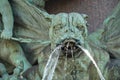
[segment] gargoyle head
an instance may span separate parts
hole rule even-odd
[[[86,16],[85,14],[73,13],[61,13],[53,16],[51,25],[50,29],[49,33],[50,31],[49,35],[51,40],[51,47],[54,48],[59,45],[62,45],[61,49],[64,54],[70,57],[71,55],[71,53],[75,53],[81,50],[76,46],[78,45],[82,45],[80,46],[84,45],[85,38],[87,37],[87,25],[86,27],[87,21],[85,20]]]

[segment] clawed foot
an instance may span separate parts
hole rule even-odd
[[[10,39],[12,36],[13,35],[12,30],[3,30],[1,34],[1,38],[6,39]]]

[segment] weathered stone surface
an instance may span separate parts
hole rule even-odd
[[[120,46],[119,45],[120,42],[119,37],[119,29],[120,31],[119,24],[120,23],[119,16],[120,11],[119,4],[112,14],[112,16],[108,17],[109,18],[105,20],[105,29],[101,30],[97,33],[98,32],[92,34],[88,37],[87,28],[87,24],[86,17],[84,14],[74,13],[75,12],[69,13],[49,14],[42,9],[38,8],[42,5],[43,8],[44,4],[43,0],[39,0],[41,1],[39,7],[37,7],[36,1],[34,2],[29,1],[25,0],[10,0],[11,7],[13,11],[14,19],[14,28],[12,40],[7,40],[1,39],[0,42],[0,59],[1,59],[11,64],[15,67],[14,72],[12,75],[7,74],[3,74],[8,72],[5,69],[4,65],[0,65],[3,69],[4,70],[0,70],[1,74],[6,76],[7,75],[11,80],[15,79],[18,80],[23,78],[22,73],[24,73],[24,77],[28,80],[41,80],[42,78],[45,66],[52,50],[56,48],[56,46],[61,45],[61,49],[60,56],[55,72],[53,79],[54,80],[81,80],[79,79],[86,80],[98,80],[100,79],[96,70],[96,69],[90,59],[85,54],[81,49],[78,49],[78,45],[79,45],[87,49],[91,54],[94,58],[98,65],[106,80],[109,80],[109,78],[112,74],[111,75],[112,72],[116,73],[117,69],[119,73],[119,66],[116,67],[117,64],[111,64],[111,63],[116,61],[111,61],[111,53],[115,60],[120,58],[119,57],[120,52],[119,50]],[[119,79],[119,75],[120,74],[111,76],[114,77],[111,79]],[[38,61],[37,67],[33,67],[36,61]],[[4,22],[2,25],[2,20],[0,26],[4,28]],[[108,66],[111,65],[114,67],[112,69]],[[36,41],[41,40],[40,44]],[[21,41],[17,42],[13,40]],[[50,41],[51,42],[46,42],[46,41]],[[109,65],[106,64],[109,62]],[[10,70],[13,72],[13,69]],[[118,63],[119,64],[119,61],[117,61]],[[6,68],[8,68],[7,65]],[[101,36],[101,41],[100,39]],[[72,52],[73,49],[73,54]]]

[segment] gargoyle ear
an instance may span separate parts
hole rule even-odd
[[[81,14],[81,16],[85,19],[89,18],[88,17],[88,15],[86,14]]]
[[[86,18],[87,20],[88,16],[87,14],[81,14],[81,15],[84,19],[87,27],[90,25],[88,24]]]

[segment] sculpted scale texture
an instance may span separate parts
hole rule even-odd
[[[63,45],[63,48],[61,49],[60,56],[55,72],[53,79],[54,80],[99,80],[99,77],[95,67],[94,66],[90,60],[84,53],[85,52],[80,52],[80,50],[74,51],[73,52],[74,59],[69,52],[70,51],[65,48],[67,46],[66,44],[70,43],[74,49],[78,44],[90,51],[91,55],[93,56],[104,76],[106,80],[119,80],[119,75],[120,70],[119,69],[120,65],[119,48],[120,50],[119,43],[120,43],[119,36],[119,26],[120,18],[119,20],[120,7],[119,9],[120,4],[118,4],[118,5],[110,17],[107,18],[104,23],[105,25],[105,29],[102,29],[95,32],[88,36],[87,30],[87,26],[86,15],[73,12],[72,13],[68,13],[50,14],[44,11],[43,7],[45,2],[43,0],[33,0],[35,1],[29,0],[10,0],[9,2],[6,0],[1,0],[4,2],[9,5],[10,3],[12,7],[0,3],[0,10],[2,17],[0,18],[1,20],[0,26],[3,31],[0,37],[5,39],[0,39],[0,72],[3,80],[18,80],[22,79],[33,80],[41,80],[43,75],[44,69],[51,51],[57,47],[55,46],[62,45]],[[3,6],[8,7],[10,7],[5,10],[4,14],[2,11]],[[13,16],[11,15],[14,15],[14,26],[13,35],[12,37],[13,20]],[[8,35],[4,31],[7,27],[8,31],[12,34]],[[10,15],[4,16],[5,13],[9,13],[6,11],[10,11]],[[14,69],[9,67],[11,66],[6,64],[8,64],[8,63],[15,67]],[[9,76],[9,72],[13,72],[13,74]],[[37,5],[37,1],[38,1],[42,4]],[[6,22],[4,18],[8,18]],[[36,42],[41,39],[41,42]],[[6,39],[10,39],[11,37],[11,40],[4,40]],[[35,63],[38,62],[37,66]],[[45,44],[42,44],[42,40],[43,42]],[[67,63],[67,66],[64,64]],[[68,55],[70,56],[66,56],[66,54]],[[114,73],[118,73],[117,75]],[[13,12],[11,10],[12,8]],[[3,19],[3,24],[2,22]]]

